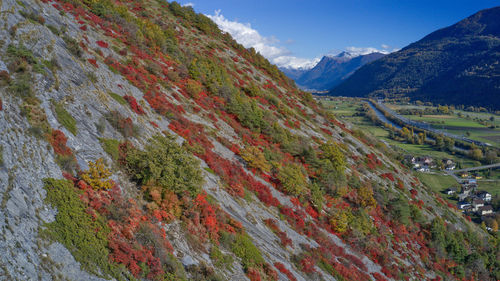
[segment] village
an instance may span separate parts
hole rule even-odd
[[[414,171],[425,173],[429,173],[441,171],[453,176],[457,181],[457,186],[443,186],[442,194],[449,196],[449,199],[458,201],[456,207],[466,215],[474,219],[475,222],[484,223],[491,226],[490,222],[494,220],[499,210],[496,211],[492,203],[493,196],[489,192],[480,189],[478,182],[482,177],[479,173],[475,173],[461,170],[457,170],[457,165],[453,160],[449,159],[436,160],[429,156],[413,156],[409,155],[405,157],[405,162],[411,165]],[[490,226],[485,229],[491,230]]]

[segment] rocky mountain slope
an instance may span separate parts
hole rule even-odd
[[[329,94],[343,96],[408,96],[415,100],[420,100],[443,104],[461,104],[488,107],[494,109],[500,108],[500,41],[500,26],[498,20],[500,16],[500,6],[481,11],[451,26],[434,32],[414,43],[373,63],[366,65],[361,68],[342,84],[332,90]]]
[[[310,95],[295,88],[287,77],[260,55],[239,45],[206,17],[178,4],[152,0],[132,1],[94,0],[90,1],[2,0],[0,4],[0,274],[0,280],[412,280],[499,279],[498,239],[477,227],[421,183],[395,160],[391,150],[360,131],[339,122],[317,105]]]
[[[298,85],[303,88],[319,91],[329,90],[340,84],[362,66],[384,56],[384,54],[376,52],[364,55],[360,55],[354,56],[347,52],[343,52],[334,56],[324,56],[318,64],[313,68],[305,71],[295,78],[289,75],[289,77],[295,80]]]

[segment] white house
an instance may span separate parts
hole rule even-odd
[[[478,215],[485,215],[492,214],[493,212],[493,207],[491,205],[487,205],[485,206],[484,206],[480,208],[478,213],[480,214]]]
[[[487,202],[490,202],[492,199],[492,195],[489,193],[485,191],[480,191],[477,195],[479,198]]]
[[[452,187],[451,188],[447,188],[444,192],[446,193],[444,194],[451,195],[453,194],[456,193],[456,188]]]
[[[469,206],[471,206],[471,204],[467,202],[459,202],[457,205],[459,209],[464,209]]]
[[[482,199],[476,198],[472,200],[472,203],[473,211],[477,211],[484,206],[484,201]]]
[[[448,171],[454,170],[456,166],[454,165],[456,164],[452,164],[448,166],[444,169]]]

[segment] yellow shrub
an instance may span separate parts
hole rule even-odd
[[[93,189],[97,190],[106,189],[111,189],[114,185],[113,181],[109,178],[112,174],[109,169],[105,167],[102,157],[94,162],[90,161],[89,164],[89,169],[81,174],[81,178],[90,185]]]
[[[267,173],[271,170],[271,166],[267,161],[264,155],[264,154],[258,147],[254,146],[250,146],[245,148],[245,149],[241,151],[241,157],[247,162],[249,167],[252,168],[258,169],[265,173]]]
[[[330,223],[335,231],[339,233],[342,233],[348,230],[349,225],[353,218],[352,211],[348,208],[344,209],[339,209],[335,210],[330,219]]]

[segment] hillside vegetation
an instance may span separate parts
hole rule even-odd
[[[394,151],[359,130],[347,127],[317,104],[311,95],[296,88],[286,76],[254,50],[243,48],[205,16],[175,2],[156,1],[66,0],[2,0],[1,4],[0,53],[0,152],[0,229],[0,275],[9,280],[430,280],[494,280],[499,278],[499,234],[479,228],[427,187],[396,161]]]

